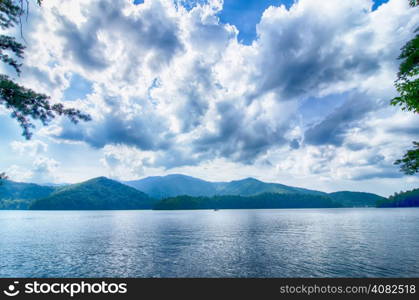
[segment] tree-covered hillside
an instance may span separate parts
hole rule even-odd
[[[216,195],[233,195],[248,196],[252,196],[265,193],[299,193],[304,194],[327,195],[323,192],[305,189],[288,186],[276,183],[268,183],[258,180],[254,178],[247,178],[245,179],[228,182],[213,183],[215,186],[216,191]]]
[[[8,180],[3,180],[0,186],[0,209],[27,209],[33,200],[43,198],[48,196],[58,188],[47,186],[41,186],[36,184],[15,182]]]
[[[153,176],[138,180],[124,182],[124,183],[141,191],[156,199],[161,199],[180,195],[201,196],[211,196],[216,194],[216,190],[212,183],[196,178],[179,174],[173,174],[165,176]]]
[[[153,209],[162,210],[193,209],[241,209],[286,208],[320,208],[341,207],[341,205],[333,201],[328,197],[316,195],[300,194],[290,194],[267,193],[249,197],[237,196],[225,196],[203,197],[180,196],[164,199],[158,202]]]
[[[251,196],[264,193],[296,193],[309,194],[326,195],[326,193],[274,183],[268,183],[252,178],[245,179],[226,182],[210,182],[201,179],[179,174],[173,174],[165,176],[155,176],[133,181],[123,182],[147,194],[151,197],[158,199],[187,195],[196,197],[201,196],[209,197],[219,195],[230,195]]]
[[[154,201],[144,193],[133,188],[112,180],[103,177],[99,177],[84,182],[63,187],[58,190],[47,197],[35,201],[30,205],[30,209],[41,210],[105,210],[110,209],[114,210],[123,209],[151,209]]]
[[[414,190],[398,193],[388,198],[377,202],[377,206],[380,207],[419,207],[419,189],[414,189]]]
[[[174,174],[162,177],[151,177],[126,183],[136,188],[102,177],[93,179],[77,184],[62,186],[43,186],[25,183],[18,183],[6,180],[0,187],[0,209],[45,209],[49,210],[60,209],[66,210],[113,209],[151,209],[160,200],[157,208],[168,207],[181,207],[178,209],[203,208],[281,208],[344,207],[358,207],[375,206],[377,201],[382,201],[386,199],[371,193],[350,192],[346,191],[327,194],[323,192],[293,187],[275,183],[266,183],[253,178],[227,182],[209,182],[196,178],[183,175]]]
[[[382,201],[387,199],[376,194],[360,192],[341,191],[337,192],[328,194],[333,200],[341,204],[345,207],[375,207],[377,202],[378,201]]]

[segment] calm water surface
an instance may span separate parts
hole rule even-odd
[[[0,277],[400,277],[419,277],[419,208],[389,209],[371,209],[241,210],[197,211],[57,211],[53,212],[37,211],[0,211]]]

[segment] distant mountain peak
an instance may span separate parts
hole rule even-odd
[[[164,176],[158,176],[148,177],[138,180],[124,182],[124,183],[141,191],[157,199],[184,195],[193,196],[207,196],[209,197],[217,195],[230,195],[251,196],[264,193],[298,193],[324,195],[325,193],[321,192],[292,187],[274,183],[266,183],[255,178],[249,177],[243,179],[226,182],[212,182],[181,174],[171,174]]]
[[[173,177],[171,178],[176,177],[191,178],[197,179],[191,176],[186,175],[178,173],[173,173],[175,174],[169,174],[161,177]]]
[[[253,177],[248,177],[243,179],[231,181],[234,182],[263,182]]]
[[[112,181],[112,180],[104,176],[98,176],[100,177],[96,177],[88,180],[85,182],[92,181]]]

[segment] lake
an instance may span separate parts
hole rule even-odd
[[[419,277],[419,208],[363,208],[359,209],[307,209],[188,211],[0,211],[0,277]]]

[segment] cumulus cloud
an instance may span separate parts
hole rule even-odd
[[[361,78],[375,73],[380,67],[379,63],[384,49],[374,49],[369,45],[375,34],[370,26],[371,2],[362,0],[355,1],[299,1],[288,10],[283,6],[276,7],[271,6],[264,12],[261,22],[257,25],[258,39],[254,46],[258,50],[255,59],[258,69],[253,79],[259,83],[255,95],[271,91],[275,91],[283,101],[311,95],[316,95],[326,90],[330,90],[349,87]]]
[[[378,103],[372,100],[366,95],[362,95],[356,94],[348,98],[345,103],[326,116],[322,121],[306,130],[304,140],[306,144],[317,145],[323,145],[328,144],[330,145],[341,146],[344,141],[349,130],[353,130],[356,125],[360,126],[363,124],[356,124],[363,120],[368,113],[383,107],[383,103]],[[384,105],[388,105],[388,103],[384,104]]]
[[[300,0],[288,9],[283,6],[272,6],[266,9],[257,25],[257,38],[248,46],[237,41],[238,31],[234,25],[222,23],[218,17],[223,5],[222,1],[196,1],[187,5],[182,1],[147,0],[139,6],[129,2],[78,0],[70,4],[46,2],[31,31],[28,62],[28,75],[21,80],[35,87],[38,81],[44,81],[44,88],[59,99],[70,86],[71,77],[77,74],[93,85],[89,94],[68,104],[92,113],[93,121],[75,126],[65,121],[57,121],[49,132],[56,141],[83,142],[103,152],[102,165],[115,177],[139,177],[147,167],[164,169],[198,165],[219,159],[223,159],[240,164],[268,163],[297,176],[315,174],[358,180],[375,177],[394,177],[397,170],[391,163],[402,152],[394,141],[409,144],[408,140],[418,133],[410,121],[405,124],[393,123],[397,118],[395,110],[387,109],[388,100],[395,93],[393,83],[398,64],[397,58],[401,45],[410,38],[418,19],[417,9],[409,8],[407,1],[392,0],[372,12],[373,1]],[[348,96],[344,103],[328,114],[320,115],[316,124],[307,124],[300,112],[301,104],[311,98],[334,97],[343,93]],[[377,133],[374,122],[383,122],[384,129]]]
[[[107,170],[110,177],[117,178],[125,180],[135,179],[143,175],[144,170],[143,167],[143,161],[144,157],[140,151],[134,148],[125,146],[113,146],[109,145],[103,148],[104,156],[101,162]]]
[[[33,161],[31,165],[27,166],[16,165],[12,165],[5,170],[8,176],[11,180],[18,181],[22,181],[38,183],[42,184],[47,183],[52,183],[56,181],[58,176],[57,171],[60,163],[53,159],[45,156],[39,156]]]
[[[43,154],[47,151],[48,147],[46,143],[39,140],[32,140],[28,141],[13,141],[10,146],[12,150],[20,155],[28,155],[32,157],[36,157],[37,156]]]
[[[33,162],[32,171],[31,169],[32,174],[31,179],[35,182],[42,183],[46,183],[55,182],[56,180],[57,174],[57,170],[60,165],[57,161],[51,158],[45,157],[39,157]]]
[[[21,181],[29,181],[37,183],[51,183],[56,181],[58,177],[57,173],[60,163],[54,159],[48,156],[48,144],[43,141],[37,140],[31,140],[27,141],[14,141],[10,143],[10,147],[14,153],[16,153],[22,162],[29,160],[31,162],[26,164],[21,163],[20,165],[15,164],[9,167],[6,171],[8,175],[12,180]]]

